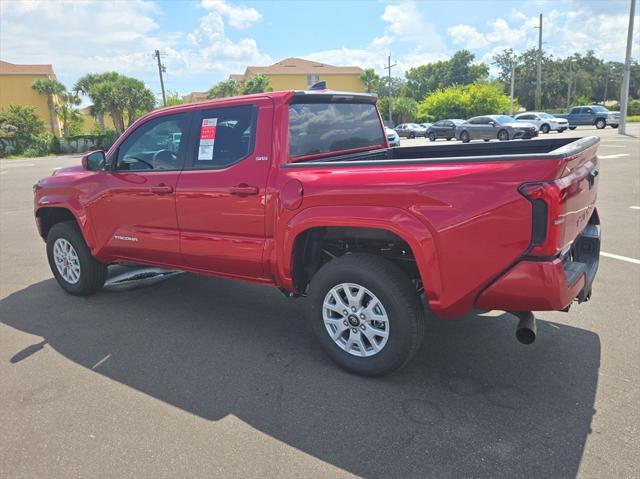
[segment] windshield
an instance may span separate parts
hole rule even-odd
[[[413,128],[421,128],[421,126],[417,124],[413,123],[410,123],[409,126]]]
[[[504,115],[498,115],[494,117],[494,119],[496,122],[504,124],[505,123],[509,123],[513,122],[513,119],[511,117]]]
[[[296,103],[289,106],[289,133],[290,153],[291,157],[297,157],[369,147],[385,147],[385,138],[381,122],[374,104],[346,103]]]
[[[595,105],[590,108],[594,109],[592,110],[599,113],[607,113],[609,112],[608,109],[605,108],[601,106],[595,106]]]
[[[550,119],[555,118],[553,115],[546,113],[541,113],[538,115],[542,118]]]

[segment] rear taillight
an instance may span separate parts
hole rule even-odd
[[[567,179],[563,178],[552,182],[529,184],[525,184],[520,187],[520,191],[532,204],[532,230],[530,256],[538,256],[549,257],[558,255],[564,247],[565,212],[564,203],[565,205],[566,188],[571,184]]]

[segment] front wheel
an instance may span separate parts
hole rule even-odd
[[[432,132],[428,134],[428,136],[429,140],[433,142],[436,141],[436,135]]]
[[[505,141],[509,140],[509,135],[508,131],[504,130],[500,130],[497,135],[497,139],[501,141]]]
[[[615,129],[618,128],[619,125],[617,124],[612,124],[611,126],[610,124],[611,128]]]
[[[570,126],[569,129],[571,130],[575,130],[576,128],[576,126]]]
[[[606,121],[603,119],[598,119],[595,123],[596,128],[599,129],[604,129],[606,126]]]
[[[467,143],[470,141],[470,137],[468,132],[464,131],[460,134],[460,139],[463,143]]]
[[[415,133],[411,132],[409,135],[409,139],[414,139],[416,137]]]
[[[420,299],[415,287],[406,274],[395,264],[381,257],[360,253],[342,256],[329,262],[318,271],[313,278],[309,290],[308,317],[312,329],[324,350],[338,365],[351,372],[370,376],[387,374],[401,367],[409,361],[418,350],[424,333],[424,321]]]
[[[75,222],[64,222],[53,225],[47,236],[47,254],[50,267],[59,285],[67,292],[74,295],[88,295],[96,292],[102,288],[106,279],[107,271],[107,266],[97,261],[91,254],[78,227]]]
[[[550,132],[550,126],[547,124],[543,124],[541,127],[541,129],[542,133],[547,134]]]

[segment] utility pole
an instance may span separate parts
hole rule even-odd
[[[516,58],[512,59],[511,72],[510,91],[510,95],[509,116],[513,115],[514,92],[515,70],[515,59]]]
[[[392,98],[391,91],[391,68],[396,66],[397,63],[391,64],[391,56],[389,53],[388,58],[388,65],[384,68],[388,70],[388,99],[389,97],[388,106],[388,118],[389,128],[393,124],[392,119],[392,107],[391,103]]]
[[[626,134],[627,109],[629,89],[632,47],[633,31],[635,8],[635,0],[631,0],[630,5],[630,9],[627,40],[625,61],[620,98],[620,119],[618,129],[619,134]]]
[[[572,59],[570,56],[569,61],[569,73],[568,78],[567,99],[567,109],[570,108],[571,104],[571,96],[572,76]]]
[[[539,29],[538,51],[537,54],[537,76],[535,96],[535,104],[538,111],[542,109],[541,102],[541,73],[542,51],[542,36],[543,20],[543,16],[541,13],[539,16],[539,27],[535,27]]]
[[[607,68],[605,81],[603,99],[603,104],[606,104],[608,91],[608,87],[610,70],[610,65],[607,65]]]
[[[159,75],[161,87],[163,102],[163,106],[167,107],[166,97],[163,79],[163,72],[166,71],[165,67],[161,62],[160,54],[159,50],[155,50],[154,56],[157,60]]]

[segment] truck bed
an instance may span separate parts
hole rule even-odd
[[[445,144],[434,146],[399,147],[336,156],[285,165],[289,167],[300,167],[325,164],[333,166],[373,165],[390,164],[411,164],[427,162],[443,163],[512,161],[517,160],[561,160],[575,155],[599,142],[598,137],[591,136],[582,138],[570,138],[566,137],[541,140],[532,140],[501,142],[488,142],[465,144]]]

